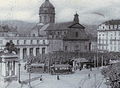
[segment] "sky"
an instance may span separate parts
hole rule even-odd
[[[48,0],[55,6],[56,14],[56,22],[63,22],[72,21],[76,12],[80,15],[79,16],[80,23],[89,24],[99,24],[107,20],[116,19],[120,19],[120,0]],[[38,23],[39,21],[39,17],[38,12],[39,14],[39,8],[41,5],[45,0],[0,0],[0,20],[18,20],[30,22],[34,22]]]

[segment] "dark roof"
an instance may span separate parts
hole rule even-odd
[[[120,20],[110,20],[105,22],[102,24],[109,25],[119,25],[120,24]]]
[[[54,8],[54,7],[50,2],[49,0],[45,0],[45,1],[41,6],[40,8]]]
[[[79,28],[84,29],[86,28],[82,25],[78,23],[75,23],[70,26],[68,27],[71,28]]]
[[[64,22],[62,23],[51,23],[47,29],[44,31],[51,31],[62,30],[66,30],[70,28],[79,28],[84,29],[85,27],[78,23],[70,22]]]

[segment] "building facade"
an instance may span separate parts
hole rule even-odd
[[[111,21],[107,21],[103,23],[100,25],[99,24],[99,28],[97,29],[98,31],[98,35],[97,33],[98,37],[98,49],[102,51],[115,52],[120,52],[120,20],[109,20]]]
[[[26,59],[25,57],[30,55],[34,55],[35,56],[39,54],[42,54],[47,53],[47,47],[49,44],[48,39],[47,41],[47,37],[39,37],[33,36],[35,37],[29,36],[20,36],[16,29],[13,30],[13,27],[12,29],[5,25],[6,26],[1,26],[0,28],[1,32],[0,39],[0,48],[2,51],[5,47],[6,43],[12,40],[12,41],[16,46],[18,48],[18,52],[20,56],[20,59]]]

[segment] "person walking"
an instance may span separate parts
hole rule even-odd
[[[89,72],[88,77],[90,80],[90,74]]]
[[[57,80],[60,80],[59,75],[57,75]]]
[[[40,77],[40,81],[43,81],[42,76],[42,74]]]

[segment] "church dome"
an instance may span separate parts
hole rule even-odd
[[[39,11],[39,15],[40,21],[39,22],[44,24],[53,23],[55,22],[55,7],[51,4],[49,0],[45,0],[45,1],[40,7]]]
[[[41,6],[40,8],[53,8],[54,10],[54,6],[48,1],[50,0],[45,0],[45,1]]]

